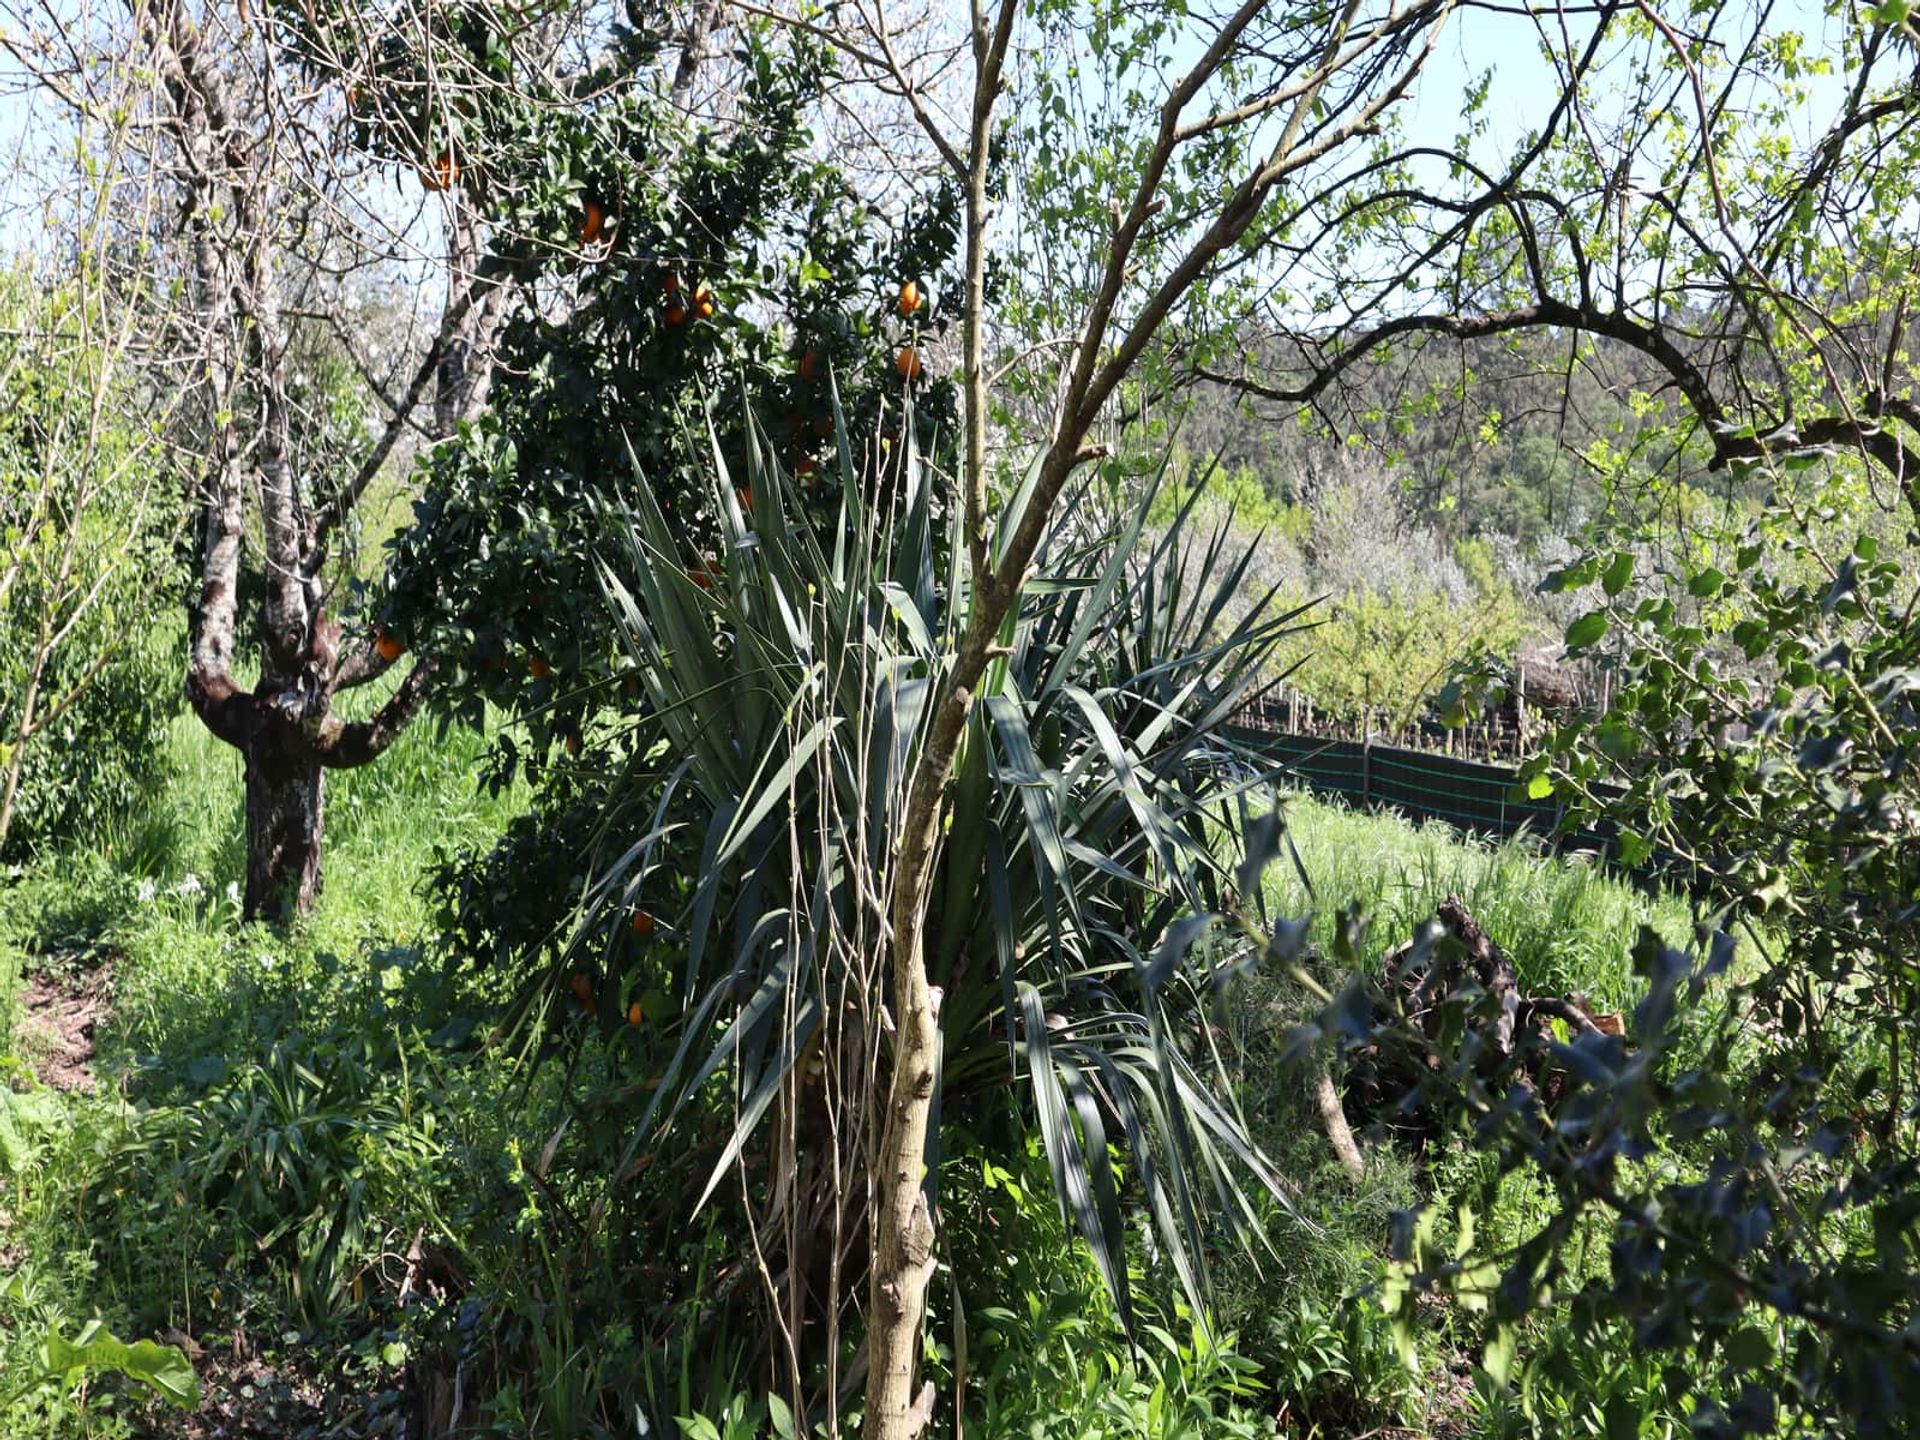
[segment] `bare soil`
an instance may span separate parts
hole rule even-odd
[[[40,1083],[60,1091],[91,1091],[96,1083],[93,1069],[95,1029],[110,1005],[111,977],[105,969],[95,969],[68,983],[37,973],[29,974],[19,996],[21,1013],[18,1026],[22,1049]]]

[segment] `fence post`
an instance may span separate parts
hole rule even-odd
[[[1525,744],[1527,723],[1526,694],[1526,669],[1524,659],[1519,659],[1517,664],[1515,719],[1515,757],[1517,761],[1523,757]]]
[[[1362,807],[1366,807],[1370,801],[1370,781],[1372,738],[1372,729],[1369,716],[1363,711],[1361,795]]]

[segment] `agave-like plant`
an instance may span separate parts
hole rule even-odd
[[[1223,945],[1196,945],[1211,915],[1229,907],[1234,835],[1268,777],[1234,750],[1224,724],[1271,672],[1273,652],[1300,615],[1239,594],[1251,554],[1193,534],[1190,506],[1157,532],[1148,522],[1152,491],[1124,505],[1091,482],[1062,506],[972,714],[952,789],[928,935],[943,1044],[938,1103],[944,1109],[1026,1091],[1062,1202],[1086,1240],[1125,1321],[1132,1319],[1123,1227],[1144,1206],[1163,1254],[1193,1297],[1208,1291],[1202,1237],[1211,1217],[1251,1235],[1255,1189],[1283,1192],[1241,1123],[1207,1023],[1208,1001],[1234,959]],[[828,1101],[868,1123],[836,1125],[841,1187],[864,1215],[863,1154],[846,1136],[874,1132],[884,1087],[886,930],[897,819],[933,681],[970,604],[956,519],[913,442],[859,459],[840,425],[834,491],[802,495],[756,431],[742,489],[715,448],[712,489],[724,554],[694,556],[639,478],[625,553],[604,557],[603,581],[635,661],[657,742],[615,792],[607,831],[641,838],[600,858],[563,969],[606,949],[685,846],[669,843],[677,824],[701,827],[699,875],[666,932],[685,947],[678,1046],[637,1122],[628,1161],[710,1084],[732,1084],[737,1118],[701,1200],[769,1129],[781,1185],[797,1189],[811,1110]],[[1203,563],[1174,563],[1192,545]]]

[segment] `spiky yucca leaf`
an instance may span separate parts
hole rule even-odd
[[[1205,1026],[1212,971],[1195,953],[1202,930],[1188,919],[1218,908],[1245,774],[1222,726],[1269,670],[1274,647],[1298,621],[1259,596],[1230,627],[1221,621],[1247,570],[1216,535],[1197,568],[1172,563],[1190,539],[1191,504],[1148,544],[1150,492],[1117,515],[1104,515],[1090,487],[1064,503],[966,729],[948,805],[945,843],[929,916],[929,963],[942,992],[942,1110],[1025,1083],[1061,1198],[1129,1319],[1124,1194],[1137,1194],[1180,1281],[1198,1299],[1208,1290],[1202,1236],[1208,1215],[1243,1231],[1256,1214],[1246,1182],[1282,1194],[1276,1177],[1246,1138]],[[688,798],[705,833],[699,876],[671,931],[685,951],[679,1038],[620,1166],[719,1075],[733,1086],[737,1120],[706,1190],[735,1162],[823,1024],[880,1015],[887,937],[885,917],[898,817],[927,707],[970,602],[934,468],[912,449],[858,462],[840,425],[835,494],[809,507],[761,438],[752,447],[744,508],[718,452],[711,482],[723,549],[709,572],[638,482],[626,552],[604,558],[603,579],[645,687],[650,720],[673,763],[636,767],[616,806],[652,818],[646,837],[666,833],[664,789]],[[606,943],[648,875],[654,852],[647,839],[601,858],[571,949],[576,957]]]

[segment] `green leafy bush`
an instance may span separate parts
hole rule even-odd
[[[180,593],[173,545],[176,491],[157,424],[163,415],[123,366],[103,316],[98,277],[82,263],[74,273],[50,277],[15,267],[0,276],[0,375],[5,377],[0,419],[0,858],[17,858],[68,839],[97,839],[103,826],[137,810],[164,768],[164,725],[178,709],[183,628],[172,611]],[[94,340],[75,345],[74,332]]]
[[[1493,1185],[1529,1176],[1553,1201],[1475,1261],[1497,1266],[1489,1320],[1508,1333],[1539,1311],[1561,1317],[1577,1337],[1630,1331],[1638,1349],[1669,1361],[1649,1394],[1703,1435],[1771,1434],[1802,1427],[1861,1436],[1905,1435],[1920,1401],[1920,1267],[1913,1242],[1917,1167],[1910,1081],[1920,937],[1920,785],[1909,753],[1920,726],[1920,658],[1911,557],[1883,547],[1851,511],[1826,504],[1847,482],[1821,474],[1824,456],[1785,457],[1774,501],[1752,519],[1706,535],[1663,584],[1629,594],[1626,551],[1604,546],[1567,568],[1553,583],[1593,594],[1595,607],[1572,624],[1567,640],[1614,670],[1613,701],[1603,715],[1563,726],[1527,771],[1568,801],[1570,824],[1611,823],[1627,865],[1652,865],[1696,895],[1696,927],[1684,949],[1645,927],[1628,948],[1641,992],[1621,1034],[1528,1031],[1505,1058],[1458,1039],[1484,1034],[1498,999],[1468,991],[1460,1024],[1445,1041],[1409,1036],[1397,995],[1380,997],[1380,1019],[1350,1005],[1325,1022],[1355,1042],[1414,1044],[1434,1059],[1428,1102],[1458,1115],[1493,1162]],[[1415,1290],[1456,1285],[1458,1267],[1428,1265],[1403,1244]],[[1428,929],[1415,942],[1420,964],[1446,964],[1450,940]],[[1563,1078],[1549,1093],[1518,1078],[1543,1059]],[[1609,1263],[1578,1261],[1597,1230]]]

